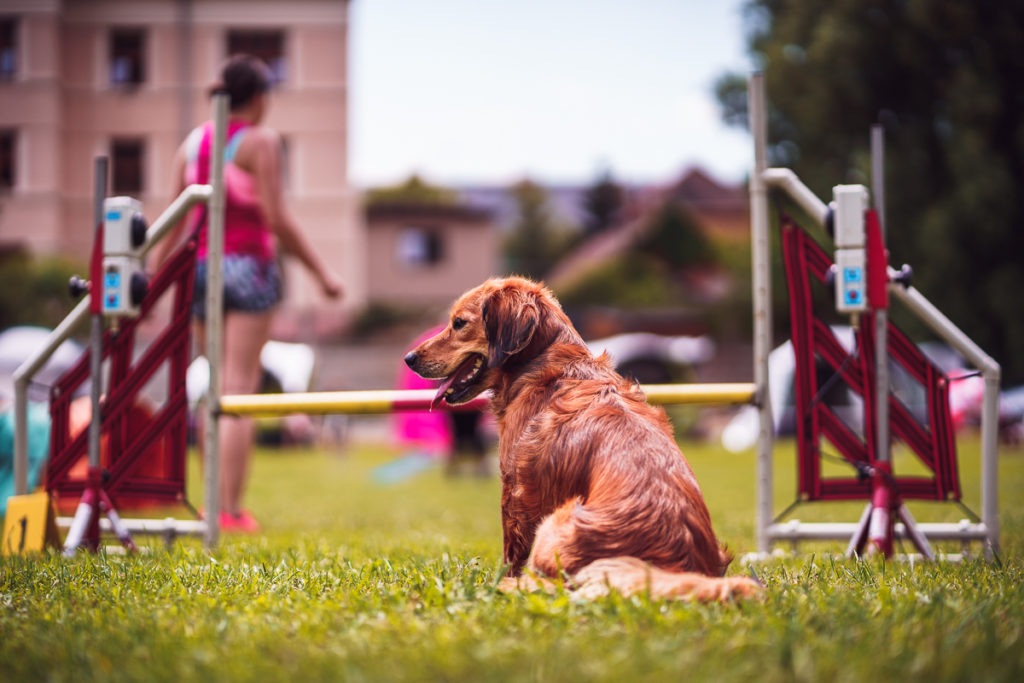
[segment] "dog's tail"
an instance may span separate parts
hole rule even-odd
[[[675,572],[663,570],[637,558],[624,556],[596,560],[575,573],[568,584],[571,596],[586,599],[600,597],[614,591],[624,596],[647,594],[656,599],[672,598],[686,601],[719,602],[758,599],[763,595],[763,585],[753,578],[741,576],[714,577],[692,572]],[[528,574],[521,577],[505,577],[498,588],[506,593],[516,590],[546,590],[552,593],[556,588],[556,584],[548,579],[536,578]]]
[[[612,589],[625,596],[640,593],[648,593],[653,598],[673,598],[691,601],[708,602],[722,602],[755,598],[759,598],[763,591],[763,585],[751,578],[742,576],[714,577],[692,572],[674,572],[663,570],[634,557],[617,557],[596,560],[573,575],[573,595],[585,598],[592,598],[605,595]]]

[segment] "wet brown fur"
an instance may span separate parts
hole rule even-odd
[[[592,596],[607,592],[609,586],[627,594],[648,589],[653,595],[712,601],[760,594],[760,584],[744,577],[721,578],[732,557],[718,544],[701,491],[690,467],[677,445],[664,411],[649,405],[640,389],[616,373],[607,354],[594,358],[550,292],[537,282],[515,277],[490,280],[462,295],[453,306],[447,328],[415,349],[409,365],[425,377],[448,377],[473,353],[487,359],[486,369],[464,401],[488,388],[492,390],[491,406],[498,420],[502,494],[503,559],[510,567],[503,589],[552,587],[544,578],[566,573],[577,595]]]

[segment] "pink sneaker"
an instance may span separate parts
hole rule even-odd
[[[261,528],[259,524],[248,510],[242,510],[235,515],[222,511],[219,516],[219,525],[221,530],[227,533],[239,533],[256,534],[260,532]]]

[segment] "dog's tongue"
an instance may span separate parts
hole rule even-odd
[[[462,362],[451,375],[442,382],[430,404],[431,412],[444,398],[444,394],[455,382],[465,378],[474,372],[476,362],[478,357],[474,355],[470,355],[467,359]]]
[[[432,411],[444,398],[444,393],[450,388],[458,374],[458,371],[456,371],[442,382],[435,395],[431,401],[429,410]]]

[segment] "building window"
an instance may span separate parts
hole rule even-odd
[[[272,74],[272,84],[277,85],[284,82],[287,76],[287,66],[284,47],[284,32],[279,30],[246,30],[237,29],[227,31],[227,55],[246,54],[259,58],[269,67]]]
[[[144,177],[143,173],[144,159],[144,141],[139,139],[114,139],[111,144],[111,163],[112,191],[113,195],[136,195],[142,192],[144,188]]]
[[[118,28],[111,31],[109,40],[110,54],[110,81],[113,86],[136,86],[145,82],[146,75],[145,62],[145,32],[141,29]]]
[[[397,257],[400,265],[417,267],[430,266],[439,263],[443,257],[443,242],[439,233],[434,230],[416,227],[409,227],[400,231],[397,246]]]
[[[0,81],[10,81],[16,77],[18,68],[18,22],[16,18],[2,17],[0,21]]]
[[[12,130],[0,130],[0,190],[8,190],[14,188],[16,181],[16,133]]]

